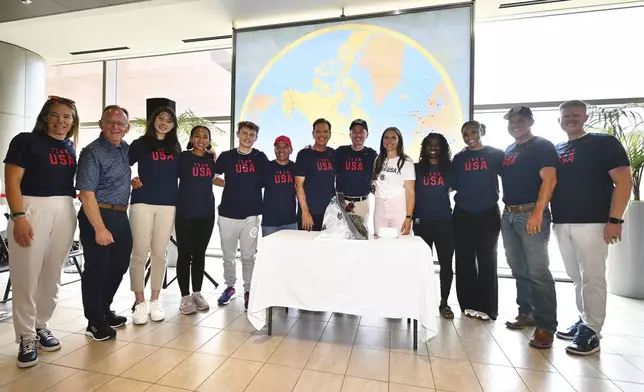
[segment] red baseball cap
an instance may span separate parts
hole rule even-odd
[[[277,142],[282,142],[286,143],[289,147],[292,147],[291,141],[289,137],[282,135],[280,136],[278,136],[275,140],[274,145],[276,145],[279,143]]]

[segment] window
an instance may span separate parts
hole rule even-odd
[[[48,95],[55,95],[64,97],[75,101],[79,116],[81,122],[95,122],[99,120],[102,112],[103,100],[103,62],[93,62],[91,63],[86,63],[51,66],[47,66],[46,83],[46,91]]]
[[[644,89],[644,78],[640,77],[644,64],[644,58],[634,44],[633,38],[640,35],[641,21],[644,17],[644,7],[629,8],[480,23],[476,24],[476,54],[475,103],[479,105],[484,104],[519,102],[560,101],[570,99],[601,99],[639,97]]]
[[[168,98],[176,102],[178,115],[188,110],[201,117],[214,116],[230,116],[231,82],[230,66],[233,52],[229,49],[207,51],[121,60],[117,60],[117,103],[130,111],[131,118],[146,118],[146,99],[156,97]]]

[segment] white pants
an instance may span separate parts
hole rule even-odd
[[[374,214],[374,230],[377,235],[380,227],[386,227],[395,228],[400,231],[405,220],[406,214],[406,196],[404,195],[400,197],[384,199],[376,197],[375,199]]]
[[[251,282],[257,249],[257,245],[259,230],[259,216],[251,216],[245,219],[230,219],[219,215],[218,224],[221,241],[221,245],[223,256],[224,278],[227,287],[233,287],[236,281],[236,257],[237,245],[239,241],[242,266],[242,274],[244,282],[244,292],[250,291]]]
[[[175,215],[175,206],[153,205],[141,203],[137,203],[130,206],[129,219],[133,241],[133,247],[130,264],[130,271],[131,291],[136,292],[143,292],[145,285],[145,267],[149,251],[151,263],[150,285],[152,290],[161,290],[166,264],[166,252],[174,225]]]
[[[558,242],[561,255],[568,275],[573,281],[575,289],[576,303],[582,322],[596,333],[600,333],[604,323],[606,315],[607,285],[606,278],[606,260],[608,252],[608,247],[603,238],[605,224],[554,224],[553,228]]]
[[[20,342],[20,337],[36,336],[36,329],[46,329],[55,309],[60,285],[62,267],[70,251],[77,223],[73,199],[68,196],[39,197],[23,196],[23,205],[27,220],[31,226],[34,236],[29,247],[23,248],[15,242],[13,235],[14,224],[10,220],[7,230],[9,249],[9,262],[13,304],[12,308],[16,342]]]

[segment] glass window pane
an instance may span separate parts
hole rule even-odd
[[[150,57],[118,60],[117,65],[117,103],[129,110],[132,118],[144,118],[146,114],[146,99],[157,97],[169,98],[176,102],[178,115],[190,109],[197,116],[230,116],[231,82],[230,65],[232,58],[232,53],[230,49],[206,51]]]
[[[103,68],[102,62],[93,62],[91,63],[69,64],[65,65],[51,66],[47,66],[46,85],[46,91],[48,95],[52,95],[61,96],[75,101],[81,122],[97,122],[100,118],[102,112]]]
[[[603,99],[641,96],[644,89],[644,78],[640,75],[644,65],[644,57],[637,48],[634,38],[641,35],[641,22],[644,18],[644,7],[629,8],[480,23],[476,25],[475,104],[552,101],[571,99]]]

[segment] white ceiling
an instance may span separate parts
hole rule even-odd
[[[341,16],[342,8],[347,16],[369,13],[461,2],[463,0],[146,0],[33,0],[32,5],[22,5],[19,0],[0,0],[0,15],[4,15],[8,2],[15,18],[15,7],[31,7],[40,1],[66,5],[66,11],[51,15],[0,23],[0,40],[23,47],[41,55],[52,64],[130,57],[226,47],[231,45],[230,39],[183,43],[183,39],[224,36],[230,35],[233,25],[237,28]],[[561,12],[574,9],[641,3],[633,0],[573,0],[534,6],[499,9],[501,3],[514,2],[519,0],[475,0],[477,21],[517,16],[523,14]],[[73,52],[119,47],[124,46],[131,49],[111,52],[77,55],[69,54]],[[90,3],[99,8],[71,11],[82,8],[91,8]]]

